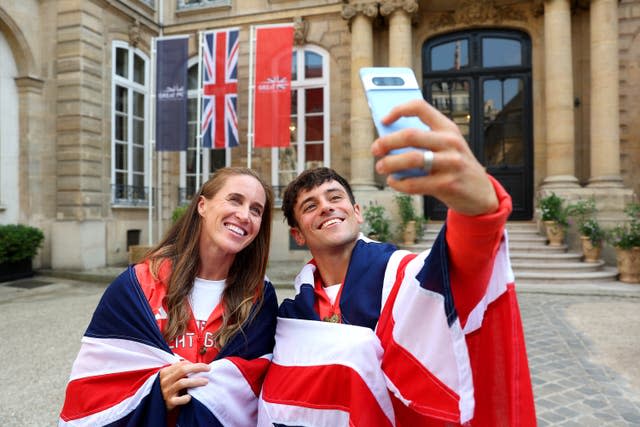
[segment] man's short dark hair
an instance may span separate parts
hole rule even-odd
[[[283,213],[290,227],[297,227],[297,222],[294,215],[294,209],[298,196],[301,191],[308,191],[323,184],[323,183],[334,180],[343,186],[347,193],[352,204],[355,204],[355,199],[351,188],[348,182],[334,170],[326,167],[321,167],[304,171],[296,178],[288,184],[284,192],[282,206]]]

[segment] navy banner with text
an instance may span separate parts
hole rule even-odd
[[[187,149],[188,139],[187,102],[188,36],[180,37],[161,38],[156,40],[156,127],[156,151],[182,151]]]

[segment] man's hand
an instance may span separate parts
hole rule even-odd
[[[387,116],[383,118],[383,123],[387,125],[404,116],[415,116],[431,127],[432,131],[423,131],[415,129],[404,129],[377,139],[371,146],[372,155],[382,157],[376,164],[376,172],[388,175],[405,169],[422,168],[424,163],[423,152],[417,150],[395,155],[387,155],[389,150],[406,147],[424,148],[434,152],[433,167],[427,176],[397,180],[390,176],[387,177],[387,185],[403,193],[428,195],[436,197],[450,208],[464,215],[476,215],[492,213],[498,209],[498,201],[494,188],[483,167],[474,156],[457,125],[425,101],[414,100],[393,108]]]

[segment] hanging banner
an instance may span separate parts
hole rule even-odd
[[[290,135],[289,131],[291,103],[291,65],[293,45],[293,26],[289,25],[281,26],[265,26],[256,28],[255,65],[254,114],[254,146],[258,148],[263,147],[288,147],[290,142]]]
[[[239,40],[239,30],[234,28],[207,32],[203,34],[203,69],[202,96],[202,115],[201,130],[203,147],[222,149],[228,147],[235,147],[239,145],[237,111],[237,71]]]
[[[188,36],[177,36],[179,37],[157,38],[156,43],[156,104],[155,127],[156,151],[182,151],[187,149],[188,135],[187,102]]]

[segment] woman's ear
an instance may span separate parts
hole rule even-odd
[[[207,200],[204,196],[200,195],[199,198],[197,206],[197,209],[200,216],[204,217],[206,210],[206,204]]]

